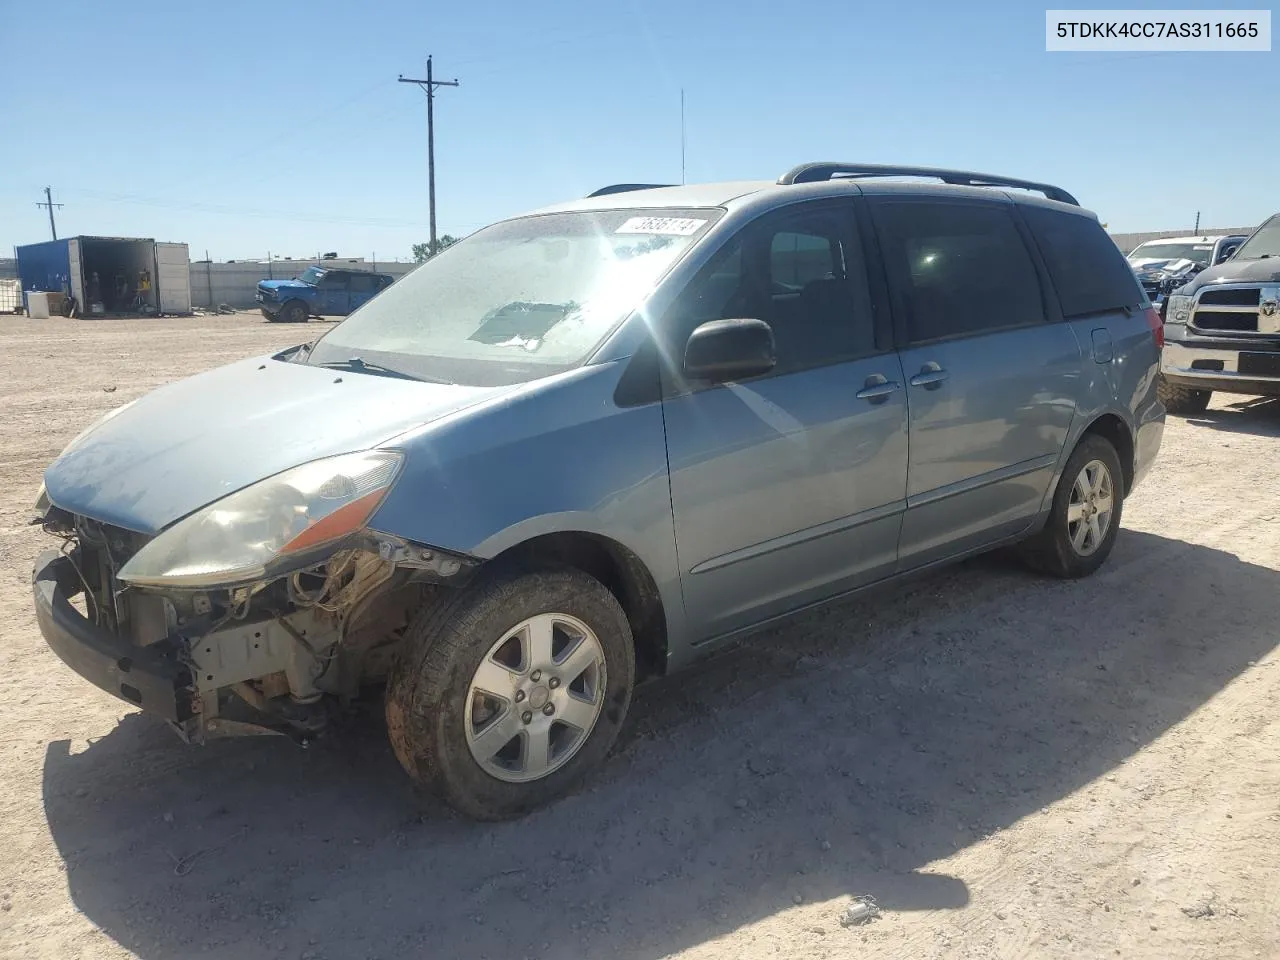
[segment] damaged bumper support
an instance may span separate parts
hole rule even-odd
[[[89,621],[70,601],[84,591],[71,559],[56,551],[45,551],[38,560],[32,576],[37,622],[48,646],[69,667],[91,683],[129,703],[178,724],[185,724],[194,718],[191,671],[161,644],[140,648]]]
[[[279,733],[306,738],[320,731],[330,713],[325,702],[344,701],[358,694],[361,683],[384,674],[412,611],[430,586],[464,582],[475,564],[469,559],[379,534],[311,569],[231,589],[212,602],[206,592],[123,589],[113,577],[111,589],[93,588],[93,553],[46,551],[37,561],[32,578],[37,621],[48,646],[74,671],[108,693],[167,721],[188,741],[260,733]]]
[[[84,592],[72,558],[52,550],[40,557],[32,574],[37,621],[48,646],[76,673],[119,699],[170,722],[185,739],[198,742],[210,737],[262,733],[298,733],[319,728],[324,714],[315,708],[324,693],[317,685],[336,655],[337,629],[303,610],[286,617],[237,622],[197,638],[168,637],[148,646],[136,646],[129,638],[97,625],[71,602]],[[263,714],[251,721],[223,715],[221,691],[234,692],[244,703]]]

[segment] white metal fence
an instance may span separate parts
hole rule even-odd
[[[256,306],[255,295],[258,283],[265,279],[289,279],[301,273],[316,261],[290,261],[225,263],[202,261],[193,261],[190,266],[190,283],[193,307],[213,309],[222,304],[241,309],[250,309]],[[398,279],[414,268],[417,264],[398,262],[378,262],[376,272],[388,274]],[[375,266],[372,262],[340,260],[321,262],[324,267],[374,271]]]

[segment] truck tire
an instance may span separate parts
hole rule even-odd
[[[635,673],[635,656],[630,623],[614,595],[598,581],[574,568],[548,568],[533,570],[505,570],[487,576],[419,614],[410,627],[388,683],[385,707],[389,738],[397,758],[412,780],[463,814],[481,821],[515,818],[563,796],[604,760],[616,739],[628,709]]]
[[[1205,411],[1212,395],[1212,391],[1186,387],[1169,383],[1162,375],[1158,380],[1157,389],[1158,397],[1169,412],[1179,415],[1194,415]]]
[[[294,299],[283,305],[278,315],[279,319],[284,322],[295,323],[302,323],[307,321],[309,313],[308,307],[303,301]]]
[[[1065,579],[1074,579],[1092,574],[1105,562],[1115,543],[1122,516],[1124,489],[1124,475],[1118,455],[1111,442],[1096,434],[1086,434],[1069,457],[1059,480],[1045,528],[1021,545],[1020,552],[1025,562],[1038,572]]]

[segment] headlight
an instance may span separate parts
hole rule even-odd
[[[1170,322],[1184,324],[1189,321],[1192,303],[1194,298],[1189,296],[1175,295],[1169,297],[1166,315]]]
[[[314,562],[325,549],[362,528],[384,497],[399,472],[403,456],[391,451],[372,451],[337,456],[301,465],[242,489],[195,512],[157,536],[124,565],[118,579],[134,584],[210,588],[258,580]]]
[[[93,431],[131,406],[135,403],[136,399],[109,411],[98,420],[83,430],[69,443],[63,449],[59,456],[64,455],[78,444]]]
[[[35,510],[38,515],[42,517],[47,513],[51,505],[51,502],[48,496],[45,484],[41,481],[35,502]]]

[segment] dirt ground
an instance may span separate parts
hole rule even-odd
[[[1000,556],[976,560],[879,596],[859,599],[789,623],[676,678],[642,689],[617,752],[586,790],[517,824],[475,825],[438,808],[418,806],[373,715],[304,750],[267,737],[186,748],[163,726],[82,682],[45,649],[32,617],[28,572],[44,536],[26,524],[42,470],[68,440],[103,412],[167,381],[226,361],[307,339],[323,327],[278,327],[244,316],[109,322],[0,320],[0,957],[47,958],[564,958],[755,960],[762,958],[1280,958],[1280,403],[1217,397],[1209,412],[1190,421],[1170,417],[1159,465],[1127,504],[1116,552],[1098,576],[1073,584],[1035,578]],[[841,927],[843,909],[856,894],[874,895],[884,915],[866,926]]]

